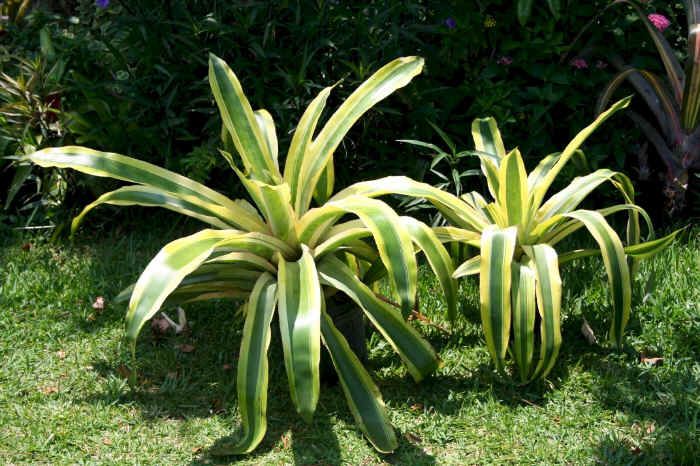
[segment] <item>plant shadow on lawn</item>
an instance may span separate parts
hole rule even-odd
[[[137,405],[144,420],[203,418],[214,416],[224,416],[232,434],[217,440],[198,454],[191,464],[228,463],[240,456],[218,457],[213,454],[223,446],[235,443],[240,425],[233,415],[237,410],[237,398],[235,386],[236,362],[241,335],[235,329],[242,327],[243,323],[234,321],[233,313],[234,305],[230,302],[217,302],[214,306],[203,304],[191,308],[187,318],[195,319],[192,334],[155,340],[146,326],[137,346],[136,360],[132,362],[125,352],[122,361],[95,360],[91,366],[104,378],[129,376],[127,366],[135,364],[139,384],[136,389],[119,394],[107,392],[96,393],[81,401],[102,404],[127,403]],[[338,464],[342,463],[341,448],[333,426],[340,420],[360,435],[340,387],[337,383],[322,383],[319,402],[312,424],[306,424],[297,414],[290,398],[277,326],[277,321],[272,322],[272,339],[268,353],[269,365],[269,378],[267,416],[267,432],[262,442],[251,454],[244,457],[248,461],[260,460],[271,451],[290,448],[296,464]],[[398,450],[383,459],[403,465],[408,457],[412,464],[434,464],[434,458],[419,448],[400,438]],[[180,349],[184,343],[195,348],[191,353],[183,353]]]
[[[612,433],[601,439],[597,446],[597,461],[608,464],[697,464],[697,459],[700,455],[700,387],[697,376],[681,367],[648,366],[639,360],[639,355],[628,352],[611,354],[601,357],[583,356],[586,367],[596,374],[598,382],[592,389],[593,395],[607,408],[623,413],[626,423],[632,425],[632,435]],[[678,366],[685,364],[681,361]]]

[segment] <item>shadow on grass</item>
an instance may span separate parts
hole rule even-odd
[[[594,396],[610,409],[623,413],[627,423],[631,423],[634,435],[612,432],[601,440],[597,447],[599,460],[604,463],[639,464],[697,464],[697,459],[700,455],[700,386],[698,375],[689,370],[682,361],[671,367],[653,367],[640,362],[637,354],[612,354],[608,357],[589,361],[590,369],[597,374],[598,384],[592,388]]]

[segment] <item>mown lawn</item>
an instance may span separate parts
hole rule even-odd
[[[370,364],[401,440],[399,449],[390,456],[379,456],[358,432],[338,386],[324,386],[314,424],[308,425],[293,414],[278,341],[272,340],[267,436],[255,453],[245,458],[213,458],[208,451],[235,433],[237,418],[234,374],[242,324],[235,316],[236,305],[225,302],[187,307],[192,333],[156,340],[147,328],[140,337],[135,364],[122,338],[124,306],[111,303],[111,298],[137,277],[139,271],[164,242],[180,235],[192,226],[167,228],[160,222],[153,228],[134,232],[94,233],[89,226],[73,241],[50,242],[44,235],[1,231],[0,250],[0,463],[103,464],[310,464],[694,464],[700,455],[700,229],[694,229],[663,254],[643,263],[635,287],[635,309],[628,331],[627,350],[621,354],[586,342],[579,329],[584,315],[603,341],[607,327],[607,292],[602,264],[593,258],[569,267],[562,272],[565,285],[564,344],[559,362],[546,381],[522,388],[494,375],[478,323],[477,299],[475,281],[462,283],[464,318],[453,328],[445,321],[437,285],[426,275],[420,284],[420,303],[434,325],[416,323],[440,352],[445,365],[431,378],[416,386],[385,343],[373,334],[370,339]],[[96,310],[91,306],[97,296],[105,296],[105,309]],[[132,370],[138,382],[132,389],[126,381]]]

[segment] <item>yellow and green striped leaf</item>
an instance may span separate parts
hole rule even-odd
[[[218,255],[209,260],[205,263],[226,264],[234,264],[245,267],[251,267],[257,270],[263,271],[267,271],[276,275],[277,271],[274,265],[264,258],[252,253],[246,252],[231,252]]]
[[[548,172],[549,172],[559,159],[561,153],[557,152],[548,155],[541,160],[538,164],[528,175],[527,185],[530,192],[543,181]]]
[[[626,176],[618,172],[607,169],[600,169],[587,175],[574,178],[568,186],[549,198],[540,208],[537,213],[538,220],[545,220],[555,215],[569,212],[577,208],[580,203],[593,191],[604,182],[609,181],[618,177],[624,177]]]
[[[308,241],[318,233],[320,225],[328,226],[346,213],[351,213],[357,216],[372,233],[380,256],[387,270],[391,282],[398,294],[404,315],[408,315],[413,308],[417,286],[417,266],[411,238],[402,225],[399,216],[387,205],[381,201],[360,196],[350,196],[345,198],[328,202],[322,207],[309,211],[301,220],[299,224],[299,239],[306,244],[314,244]]]
[[[679,229],[661,238],[624,247],[624,253],[629,256],[639,260],[648,258],[660,252],[669,246],[683,229]],[[601,249],[580,249],[564,253],[559,255],[559,265],[563,264],[572,260],[581,258],[601,255]]]
[[[254,112],[255,118],[261,133],[267,146],[268,151],[277,166],[279,166],[278,159],[278,143],[274,121],[272,117],[268,111],[264,109],[260,109]]]
[[[391,453],[398,445],[397,440],[386,411],[380,392],[342,335],[335,327],[330,317],[323,311],[321,325],[321,330],[324,343],[328,350],[339,377],[342,388],[351,411],[358,425],[367,438],[378,451],[384,453]]]
[[[377,197],[390,194],[395,194],[426,199],[434,205],[452,224],[469,230],[480,231],[490,223],[483,214],[455,196],[425,183],[415,181],[409,178],[401,176],[390,176],[370,181],[356,183],[342,190],[332,197],[331,201],[339,200],[354,195]]]
[[[479,274],[481,270],[481,257],[482,256],[478,255],[469,259],[463,263],[457,268],[453,274],[453,278],[459,278],[472,275]]]
[[[496,199],[499,189],[499,181],[498,174],[500,162],[506,155],[506,152],[502,138],[496,122],[494,118],[488,117],[489,118],[474,119],[471,126],[471,131],[475,146],[476,154],[480,158],[481,164],[481,169],[487,179],[488,187],[494,199]]]
[[[419,381],[439,367],[440,363],[438,356],[428,342],[424,340],[414,328],[404,320],[394,307],[378,298],[353,272],[349,267],[333,256],[328,256],[322,260],[318,267],[321,277],[328,285],[341,291],[351,298],[355,303],[363,309],[370,320],[399,355],[415,381]]]
[[[278,306],[280,330],[286,370],[290,388],[290,394],[298,412],[307,422],[311,421],[318,401],[320,384],[319,372],[320,352],[320,322],[323,297],[314,259],[306,246],[302,246],[303,250],[301,258],[296,262],[278,261]]]
[[[563,150],[558,159],[547,173],[543,176],[539,182],[533,189],[531,195],[531,203],[534,210],[539,209],[546,194],[555,178],[588,137],[603,123],[618,111],[628,106],[632,97],[627,97],[618,101],[607,110],[599,115],[594,121],[576,135]]]
[[[301,173],[297,214],[302,215],[308,207],[317,184],[334,152],[349,130],[362,115],[377,103],[387,97],[396,90],[407,85],[423,69],[423,59],[419,57],[403,57],[396,59],[384,66],[375,73],[351,94],[328,120],[313,142],[308,156],[304,157]]]
[[[157,312],[169,294],[174,291],[184,278],[199,267],[219,244],[228,239],[241,235],[241,231],[233,230],[203,230],[192,235],[173,241],[165,246],[151,261],[142,273],[134,287],[126,317],[126,326],[127,336],[134,349],[136,339],[145,322]]]
[[[426,225],[410,217],[401,217],[401,221],[404,227],[418,248],[423,251],[428,263],[438,279],[444,294],[447,305],[449,319],[454,322],[457,312],[457,290],[458,286],[453,277],[454,269],[453,261],[439,239],[432,230]]]
[[[232,138],[234,145],[242,160],[246,170],[254,179],[264,182],[277,182],[281,177],[278,167],[273,158],[268,145],[268,139],[264,136],[259,124],[250,104],[245,95],[239,81],[234,73],[224,61],[210,53],[209,60],[209,82],[225,126]]]
[[[521,382],[527,382],[531,369],[534,352],[536,301],[536,274],[529,266],[514,262],[512,268],[512,322],[513,334],[512,353],[520,374]]]
[[[292,196],[295,212],[303,212],[302,207],[297,203],[300,199],[299,194],[299,187],[302,165],[312,142],[316,126],[322,113],[329,95],[333,87],[326,87],[314,98],[307,108],[299,121],[293,135],[285,164],[284,175],[284,181],[289,184]]]
[[[232,228],[236,226],[233,222],[229,223],[220,219],[226,218],[226,210],[220,206],[208,203],[198,198],[181,194],[177,196],[150,186],[134,185],[123,187],[104,194],[84,208],[79,215],[74,218],[71,225],[71,232],[75,232],[86,215],[95,207],[104,204],[123,206],[137,205],[151,207],[161,207],[192,217],[221,229]]]
[[[147,186],[167,192],[174,197],[181,195],[192,196],[185,198],[193,202],[194,198],[204,200],[205,206],[210,204],[221,206],[224,210],[218,218],[228,223],[233,223],[239,228],[250,231],[265,228],[264,224],[256,216],[236,202],[204,185],[178,174],[146,162],[129,157],[113,153],[102,152],[78,146],[66,146],[58,148],[47,148],[27,156],[28,160],[42,167],[71,168],[80,172],[99,177],[107,177],[139,184]]]
[[[366,227],[362,221],[358,220],[354,220],[336,226],[330,229],[328,233],[314,249],[314,257],[318,259],[331,252],[335,252],[340,248],[348,245],[356,240],[371,236],[371,231]]]
[[[527,185],[527,176],[521,154],[517,148],[503,158],[500,165],[498,174],[499,184],[497,203],[507,224],[502,227],[509,226],[518,226],[527,222],[529,202],[529,195]]]
[[[261,442],[265,434],[267,425],[266,418],[268,379],[268,362],[267,353],[271,337],[270,326],[277,298],[277,288],[272,274],[264,273],[257,281],[246,305],[247,310],[239,356],[237,371],[237,384],[238,403],[242,426],[240,438],[235,445],[218,447],[212,453],[218,456],[249,453]]]
[[[221,254],[231,252],[248,252],[270,260],[274,258],[277,252],[287,259],[293,258],[298,255],[296,250],[274,236],[256,232],[251,232],[232,237],[218,244],[216,250],[217,254]]]
[[[540,316],[540,351],[537,365],[532,375],[532,379],[537,377],[544,378],[553,368],[559,353],[562,340],[560,319],[561,313],[562,281],[559,274],[557,253],[551,246],[544,244],[533,245],[522,248],[532,261],[531,268],[535,270],[536,280],[536,296],[537,306]]]
[[[499,130],[495,119],[491,117],[486,118],[478,118],[473,120],[471,127],[471,131],[475,146],[475,151],[483,152],[495,156],[497,161],[506,156],[506,150]]]
[[[613,315],[610,333],[610,338],[618,347],[622,346],[625,327],[629,319],[631,308],[631,288],[629,268],[623,246],[618,236],[600,213],[593,211],[579,210],[567,214],[567,216],[581,221],[586,227],[600,247],[601,252],[608,277],[613,307]]]
[[[480,286],[480,298],[481,316],[487,347],[498,370],[503,371],[506,352],[510,335],[511,319],[511,284],[512,274],[511,270],[517,237],[517,230],[514,226],[502,230],[495,226],[489,226],[482,232],[481,243]]]

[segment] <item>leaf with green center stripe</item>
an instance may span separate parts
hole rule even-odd
[[[574,219],[563,222],[563,219],[567,218],[565,214],[555,216],[540,224],[533,232],[532,237],[541,242],[545,242],[553,246],[569,236],[584,226],[579,220]],[[608,216],[618,212],[627,211],[632,211],[641,214],[647,225],[650,237],[653,238],[653,226],[650,218],[646,212],[639,206],[632,204],[621,204],[597,210],[597,212],[604,216]]]
[[[302,246],[302,256],[297,262],[288,262],[282,259],[278,263],[278,278],[279,296],[278,301],[279,323],[287,375],[289,382],[291,396],[299,414],[310,423],[318,401],[320,384],[319,373],[320,349],[320,325],[322,293],[314,259],[306,246]]]
[[[309,105],[302,116],[293,135],[285,164],[284,175],[284,181],[289,184],[293,199],[294,208],[296,212],[302,212],[303,208],[297,203],[302,199],[297,199],[298,195],[301,191],[298,189],[300,181],[302,166],[313,139],[315,129],[324,108],[332,87],[325,87]]]
[[[558,161],[561,153],[557,152],[557,153],[550,154],[543,158],[533,170],[528,175],[527,185],[529,193],[539,184],[543,181],[547,174]]]
[[[456,318],[457,308],[457,285],[452,276],[454,272],[454,266],[452,260],[442,244],[430,227],[410,217],[401,217],[401,221],[404,227],[409,234],[416,245],[424,254],[429,264],[439,281],[443,291],[447,304],[449,318],[453,323]]]
[[[559,274],[557,254],[553,248],[545,244],[532,245],[522,248],[532,261],[532,268],[535,272],[536,278],[536,293],[537,307],[541,318],[540,323],[540,337],[541,341],[539,359],[532,378],[538,377],[543,378],[551,371],[557,358],[562,341],[560,325],[562,282]]]
[[[522,158],[518,149],[515,149],[502,159],[498,173],[499,185],[497,203],[507,224],[502,226],[518,226],[527,221],[529,202],[529,195],[527,187],[527,176]]]
[[[276,253],[280,253],[284,258],[290,258],[295,257],[296,251],[281,240],[269,235],[261,233],[251,232],[232,237],[224,241],[218,245],[216,251],[217,253],[240,252],[249,252],[268,259],[273,258]]]
[[[203,230],[193,235],[176,240],[165,246],[150,262],[139,278],[132,293],[126,318],[127,336],[135,350],[135,341],[144,323],[157,312],[169,294],[174,291],[184,278],[199,267],[207,259],[216,246],[228,239],[242,234],[236,230]]]
[[[608,277],[609,285],[613,306],[613,316],[610,333],[610,338],[618,347],[622,347],[624,331],[631,312],[631,287],[629,270],[622,244],[618,236],[600,213],[594,211],[578,210],[565,215],[582,222],[599,245]]]
[[[304,159],[302,166],[297,207],[297,212],[300,216],[308,209],[312,196],[321,177],[334,152],[349,130],[360,117],[377,103],[387,97],[396,90],[407,85],[423,69],[423,59],[418,57],[403,57],[394,60],[377,71],[350,95],[332,116],[328,120],[321,130],[309,149],[309,153]]]
[[[357,216],[372,233],[380,256],[387,270],[391,282],[399,296],[402,311],[405,317],[410,313],[414,305],[417,288],[417,266],[411,238],[402,226],[399,216],[387,205],[383,201],[357,196],[351,196],[343,199],[326,203],[323,207],[311,210],[301,219],[299,235],[301,241],[308,244],[307,239],[309,234],[315,231],[314,225],[327,224],[336,220],[346,213],[351,213]]]
[[[332,287],[342,291],[360,306],[374,325],[387,340],[398,354],[415,380],[419,381],[439,367],[439,360],[434,350],[402,317],[391,305],[377,298],[375,294],[363,283],[358,279],[349,267],[333,256],[328,256],[322,260],[318,267],[322,279]]]
[[[357,423],[363,432],[377,450],[383,453],[389,453],[396,449],[398,443],[386,411],[380,392],[342,335],[335,327],[331,319],[324,311],[322,315],[321,330],[324,343],[328,350],[339,377],[342,388],[352,413]]]
[[[314,249],[314,257],[318,259],[329,253],[336,251],[340,248],[354,242],[359,239],[363,239],[372,235],[371,231],[365,226],[363,222],[359,220],[354,220],[331,228],[328,233]]]
[[[216,447],[212,452],[216,456],[249,453],[260,443],[265,434],[267,425],[266,418],[268,379],[268,365],[267,352],[271,338],[270,333],[270,325],[275,308],[277,293],[276,285],[272,275],[264,273],[257,281],[246,305],[247,310],[239,356],[237,372],[237,383],[238,403],[242,426],[242,432],[236,445]]]
[[[501,229],[495,226],[489,226],[482,232],[481,243],[480,286],[480,297],[481,317],[487,346],[499,372],[504,369],[504,361],[508,345],[511,322],[511,281],[512,277],[511,268],[517,237],[517,229],[513,227]]]
[[[555,215],[565,213],[576,209],[581,202],[593,191],[603,183],[610,180],[621,179],[622,181],[629,180],[624,174],[606,169],[600,169],[587,175],[574,178],[570,184],[564,189],[549,198],[538,211],[537,216],[540,221],[545,220]],[[630,201],[625,191],[622,191],[626,202]]]
[[[374,198],[390,194],[396,194],[413,197],[425,198],[435,206],[452,223],[468,229],[480,231],[488,225],[488,220],[478,211],[468,206],[465,202],[454,196],[430,185],[401,176],[391,176],[369,181],[356,183],[342,190],[332,197],[330,201],[337,201],[353,195],[365,196]]]
[[[479,274],[481,270],[481,256],[476,256],[469,259],[462,264],[457,268],[453,274],[453,278],[458,278],[472,275]]]
[[[215,256],[206,262],[207,263],[236,264],[254,268],[258,270],[265,271],[276,274],[277,270],[268,260],[255,254],[246,252],[233,252]]]
[[[247,171],[254,179],[264,182],[277,182],[281,177],[278,167],[270,152],[268,140],[263,134],[255,114],[243,91],[239,81],[236,76],[224,61],[210,53],[209,60],[209,81],[224,124],[232,139],[235,147]]]
[[[144,185],[167,192],[172,196],[177,197],[181,194],[205,201],[205,206],[211,204],[220,206],[223,210],[216,215],[221,221],[234,223],[238,227],[249,231],[264,228],[264,224],[250,212],[232,200],[201,184],[175,173],[133,158],[113,153],[102,152],[78,146],[67,146],[58,148],[47,148],[27,156],[30,161],[42,167],[68,168],[94,176],[112,178]]]
[[[501,160],[506,156],[506,152],[500,132],[494,118],[490,118],[476,119],[472,122],[471,131],[475,146],[476,154],[480,159],[482,172],[487,179],[488,188],[492,196],[496,198],[499,191],[499,180],[498,173]]]
[[[268,111],[264,109],[261,109],[254,112],[255,118],[261,133],[267,146],[268,151],[274,161],[275,165],[278,165],[278,143],[274,121],[272,117]]]
[[[638,259],[643,259],[648,258],[660,252],[668,247],[674,240],[678,234],[685,229],[679,229],[661,238],[629,246],[624,247],[624,253],[628,256]],[[576,259],[601,255],[601,249],[579,249],[565,253],[559,255],[559,265]]]
[[[536,274],[529,266],[514,262],[512,268],[512,313],[513,341],[512,346],[513,358],[518,366],[521,382],[526,382],[530,373],[534,351],[534,334],[536,307]]]
[[[124,206],[136,205],[150,207],[162,207],[192,217],[216,227],[224,229],[236,227],[233,222],[229,223],[219,220],[226,217],[226,210],[222,207],[206,203],[202,200],[185,195],[175,196],[167,192],[148,186],[135,185],[121,188],[104,194],[83,209],[80,214],[73,219],[71,226],[72,234],[76,231],[84,217],[94,208],[100,205],[105,204]]]
[[[612,105],[609,109],[602,113],[590,124],[576,135],[569,143],[561,153],[558,159],[535,187],[532,192],[532,201],[534,209],[538,209],[542,202],[553,181],[570,159],[578,150],[585,140],[604,122],[611,117],[618,111],[628,106],[631,99],[629,96]]]
[[[471,130],[472,135],[475,145],[475,150],[481,152],[493,155],[499,160],[506,156],[506,150],[499,130],[496,122],[494,118],[488,118],[476,119],[472,121]]]

